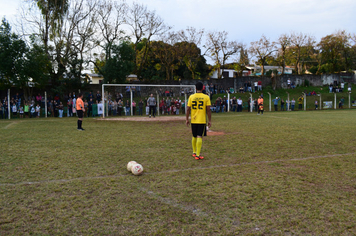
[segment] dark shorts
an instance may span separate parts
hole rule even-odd
[[[191,124],[192,131],[193,137],[201,136],[202,137],[204,133],[206,125],[207,124]]]
[[[83,118],[83,110],[77,110],[78,119],[79,118]]]

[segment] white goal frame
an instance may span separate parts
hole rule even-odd
[[[104,91],[105,86],[108,87],[123,87],[130,86],[130,104],[131,110],[130,108],[131,116],[133,116],[132,103],[133,98],[133,94],[131,88],[132,87],[138,87],[136,86],[145,87],[168,87],[173,88],[171,87],[186,88],[192,88],[194,93],[196,93],[196,90],[195,85],[165,85],[147,84],[102,84],[102,95],[103,113],[103,118],[105,118],[105,110],[106,106],[105,99],[105,89]],[[157,97],[156,114],[160,115],[159,114],[159,96],[157,93]],[[185,92],[185,113],[187,109],[187,95]],[[106,108],[106,112],[108,112],[107,110]]]

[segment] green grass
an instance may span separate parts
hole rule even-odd
[[[88,118],[83,121],[84,132],[76,131],[76,118],[21,119],[0,121],[1,136],[0,181],[0,235],[356,235],[356,151],[354,130],[355,110],[347,109],[312,112],[266,112],[262,117],[252,113],[235,113],[213,114],[213,131],[222,131],[225,135],[204,137],[203,148],[204,160],[198,162],[191,157],[191,132],[182,121],[163,122],[104,121]],[[134,176],[125,169],[131,159],[143,164],[144,172],[143,176]]]

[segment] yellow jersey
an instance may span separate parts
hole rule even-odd
[[[202,93],[195,93],[189,97],[188,105],[191,109],[191,123],[194,124],[206,124],[206,108],[207,106],[211,106],[211,102],[209,96]]]

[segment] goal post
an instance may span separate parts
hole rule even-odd
[[[133,116],[132,102],[133,100],[133,92],[132,88],[135,87],[140,87],[140,92],[141,94],[141,89],[145,87],[152,88],[156,87],[157,89],[162,88],[171,88],[180,89],[180,90],[184,88],[191,89],[192,93],[196,93],[196,90],[195,85],[169,85],[149,84],[102,84],[102,98],[101,102],[103,105],[103,110],[102,117],[109,116],[106,114],[108,111],[107,106],[107,100],[105,94],[105,87],[120,87],[124,89],[127,87],[130,87],[129,95],[130,101],[130,115]],[[157,91],[153,93],[154,89],[149,92],[156,95],[157,96],[153,96],[157,99],[156,104],[156,114],[160,115],[159,114],[159,103],[160,95]],[[184,95],[185,103],[185,113],[187,109],[187,94],[185,91]]]

